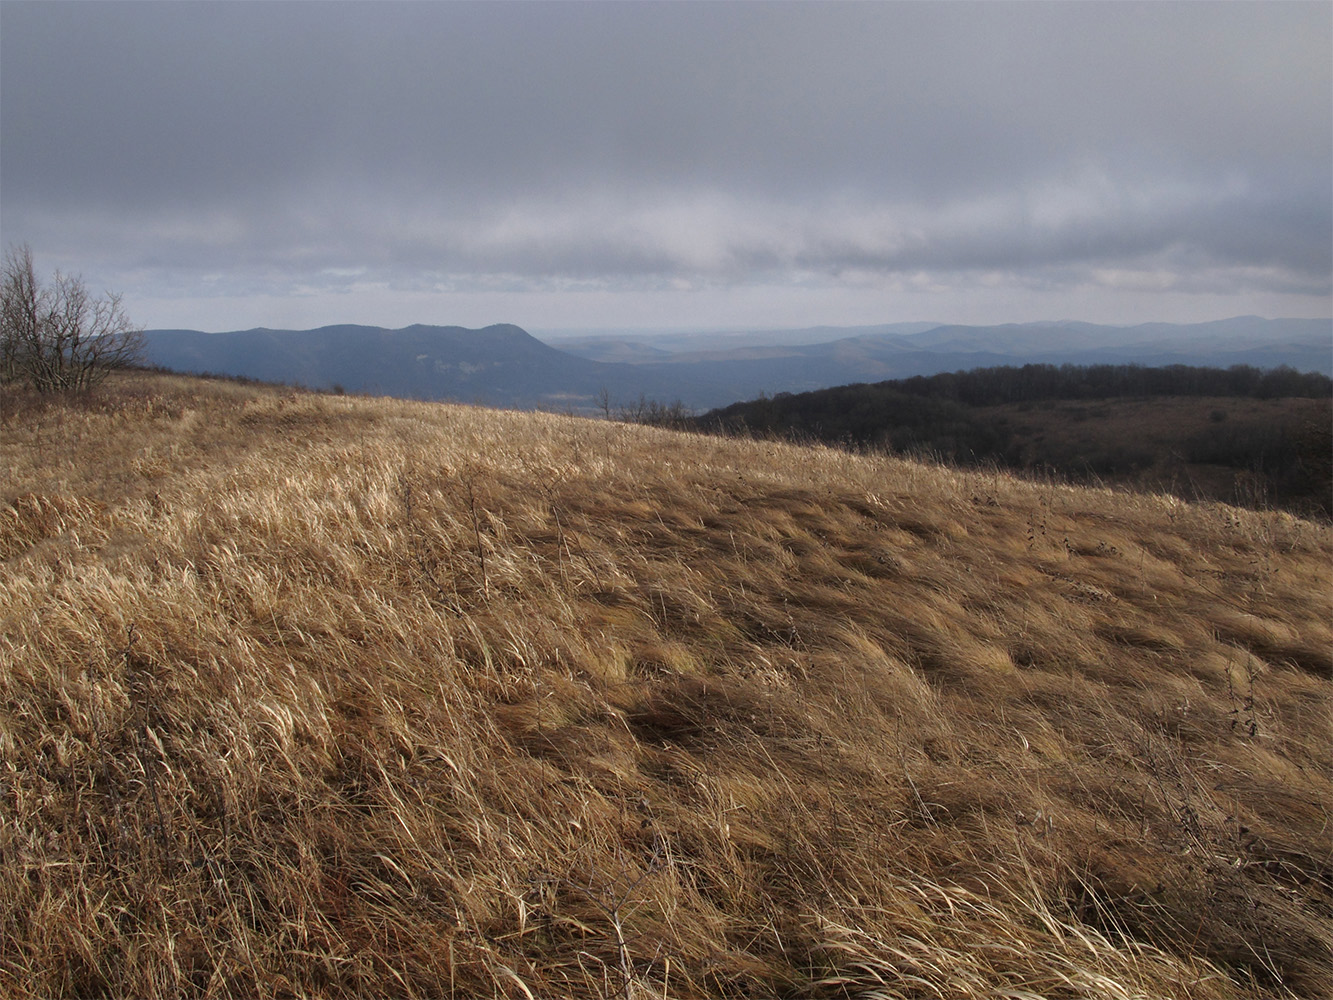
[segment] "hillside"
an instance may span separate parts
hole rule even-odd
[[[496,325],[479,330],[419,325],[397,330],[347,325],[297,331],[260,329],[219,334],[185,330],[147,331],[146,357],[153,363],[176,371],[233,375],[318,388],[389,394],[407,398],[479,401],[498,406],[557,407],[572,397],[590,397],[613,377],[616,368],[579,359],[542,343],[514,325]]]
[[[815,447],[698,436],[626,424],[132,374],[75,403],[0,398],[0,995],[11,997],[700,997],[1312,998],[1333,991],[1333,529],[1288,515],[1046,484]]]
[[[609,333],[553,340],[562,350],[590,359],[652,365],[664,362],[697,368],[700,361],[752,361],[759,350],[770,363],[785,358],[789,366],[772,372],[803,386],[814,368],[833,367],[843,376],[825,384],[951,371],[964,367],[1019,363],[1168,365],[1172,364],[1281,366],[1329,373],[1333,364],[1333,324],[1327,319],[1269,319],[1249,316],[1192,324],[1153,323],[1119,326],[1070,321],[1020,323],[974,326],[927,323],[902,323],[873,326],[689,333],[671,332],[633,336]],[[790,384],[769,383],[768,392],[793,390]]]
[[[1333,413],[1328,376],[1285,369],[1113,366],[1026,365],[991,368],[759,398],[676,422],[686,427],[722,433],[756,435],[885,450],[906,455],[929,454],[968,466],[991,466],[1097,484],[1112,484],[1255,507],[1273,506],[1323,518],[1333,517]]]

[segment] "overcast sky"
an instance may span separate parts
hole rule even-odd
[[[81,273],[93,288],[123,291],[130,316],[148,326],[217,330],[356,322],[378,325],[516,323],[536,332],[560,328],[731,328],[933,320],[981,323],[1067,318],[1104,322],[1197,321],[1236,315],[1329,316],[1333,286],[1333,3],[315,3],[34,3],[0,2],[0,241],[29,244],[40,269]]]

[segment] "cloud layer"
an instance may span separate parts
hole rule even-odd
[[[1018,306],[1032,319],[1086,302],[1085,318],[1130,319],[1159,302],[1158,318],[1183,309],[1327,314],[1333,282],[1333,6],[1301,3],[1091,4],[33,4],[9,0],[0,9],[0,196],[4,242],[29,241],[40,260],[110,281],[159,310],[178,302],[181,325],[220,325],[284,298],[306,305],[313,325],[394,297],[435,310],[422,320],[449,322],[465,302],[532,310],[529,325],[609,325],[656,317],[676,296],[681,322],[746,321],[734,312],[760,288],[826,305],[819,322],[866,321],[867,306],[943,317],[962,300]]]

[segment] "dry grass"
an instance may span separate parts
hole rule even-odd
[[[175,996],[1142,998],[1320,997],[1333,994],[1333,529],[1298,519],[1148,496],[1040,485],[822,449],[714,439],[585,420],[129,375],[79,406],[8,400],[0,430],[0,838],[0,994],[12,997]]]

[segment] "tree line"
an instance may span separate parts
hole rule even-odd
[[[1030,364],[963,371],[878,383],[886,391],[896,390],[914,396],[951,400],[975,406],[1054,400],[1086,400],[1135,397],[1186,396],[1277,398],[1324,398],[1333,395],[1333,380],[1318,372],[1303,373],[1286,366],[1266,370],[1243,364],[1224,368],[1175,365],[1152,367],[1135,364],[1062,365]]]
[[[1133,364],[1092,366],[1031,364],[978,369],[873,383],[861,383],[797,394],[783,393],[710,411],[690,421],[695,430],[806,435],[825,442],[877,446],[890,442],[907,447],[926,446],[954,454],[993,454],[1002,441],[999,429],[991,421],[979,419],[974,408],[1062,400],[1076,401],[1164,397],[1333,398],[1333,380],[1320,373],[1302,373],[1285,366],[1269,370],[1239,364],[1225,369],[1182,365],[1151,367]]]

